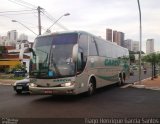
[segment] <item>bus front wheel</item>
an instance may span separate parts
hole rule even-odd
[[[91,77],[88,87],[87,96],[90,96],[94,94],[96,89],[95,82]]]

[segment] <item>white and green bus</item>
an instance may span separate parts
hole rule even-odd
[[[125,80],[129,75],[129,53],[127,49],[105,40],[101,38],[88,33],[83,31],[75,31],[71,32],[65,32],[55,33],[47,35],[39,36],[35,39],[34,44],[32,51],[32,58],[30,64],[30,83],[29,88],[32,94],[79,94],[85,92],[89,95],[93,94],[97,88],[104,87],[104,86],[119,82],[119,84],[123,84]]]

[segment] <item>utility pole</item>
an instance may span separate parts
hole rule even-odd
[[[41,9],[42,9],[39,5],[37,9],[38,11],[38,23],[39,35],[41,35],[41,16],[40,18],[41,14]]]
[[[141,11],[140,4],[139,0],[137,0],[139,12],[139,26],[140,40],[140,45],[139,58],[139,83],[141,83],[141,53],[142,39],[142,30],[141,17]]]

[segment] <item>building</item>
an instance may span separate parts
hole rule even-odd
[[[0,57],[0,71],[5,71],[6,69],[8,70],[12,69],[15,65],[20,64],[20,63],[26,66],[26,69],[28,73],[29,71],[29,66],[31,53],[28,51],[26,51],[27,48],[31,48],[33,45],[33,43],[22,43],[17,45],[20,47],[7,46],[3,46],[5,49],[5,53],[4,51]]]
[[[123,32],[113,31],[113,42],[117,43],[117,45],[119,45],[123,47],[124,47],[124,33]]]
[[[31,53],[28,51],[25,50],[28,48],[32,48],[33,44],[34,43],[30,43],[26,42],[26,43],[17,44],[16,47],[17,48],[13,50],[9,50],[8,53],[11,54],[17,54],[19,59],[23,65],[25,65],[27,72],[29,72],[29,66]],[[22,52],[23,50],[24,52],[25,53]]]
[[[124,47],[131,51],[133,51],[132,48],[133,40],[132,39],[128,39],[124,41]]]
[[[15,42],[17,41],[18,37],[18,32],[15,30],[10,30],[12,31],[8,31],[7,36],[10,41]]]
[[[19,38],[18,39],[18,40],[23,41],[28,41],[28,36],[24,34],[20,34]]]
[[[118,41],[117,31],[113,31],[113,42],[117,43]]]
[[[7,69],[13,68],[15,65],[20,63],[19,59],[18,59],[17,55],[13,54],[15,55],[11,54],[8,54],[8,50],[13,50],[16,48],[12,46],[0,46],[5,48],[4,49],[4,50],[0,57],[0,72],[3,72]]]
[[[106,29],[106,39],[107,41],[111,41],[112,43],[112,29]]]
[[[18,34],[16,30],[10,30],[12,31],[8,31],[7,35],[7,39],[5,43],[5,46],[15,46],[16,43],[18,38]]]
[[[120,46],[124,47],[124,33],[122,32],[118,32],[118,42]]]
[[[5,42],[7,41],[7,36],[0,36],[0,46],[5,46]]]
[[[137,41],[133,41],[132,46],[132,51],[137,52],[140,50],[139,47],[139,42]]]
[[[146,53],[148,54],[154,52],[154,39],[147,39],[146,44]]]
[[[106,29],[106,40],[109,41],[116,43],[116,44],[121,46],[124,47],[125,43],[124,42],[125,34],[122,32],[121,32],[114,30],[112,32],[112,29]]]

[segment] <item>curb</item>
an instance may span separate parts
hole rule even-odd
[[[152,90],[160,90],[160,87],[148,87],[144,85],[140,84],[140,82],[138,81],[136,82],[134,82],[134,83],[130,85],[130,87],[136,88],[140,88]],[[151,77],[141,80],[141,82],[151,79]],[[129,86],[128,86],[128,87],[129,87]]]
[[[126,88],[131,86],[131,87],[135,85],[139,84],[139,81],[137,81],[123,86],[120,88]],[[150,76],[149,78],[147,78],[140,81],[142,82],[151,78]]]

